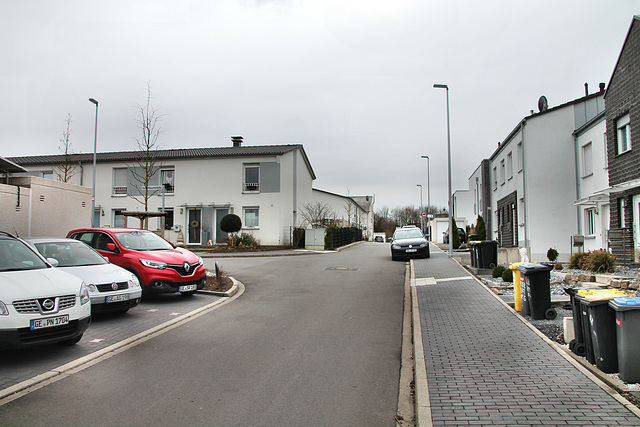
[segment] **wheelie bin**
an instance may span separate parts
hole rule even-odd
[[[555,309],[551,307],[550,280],[550,272],[553,268],[548,265],[527,263],[529,264],[520,264],[517,268],[524,277],[525,289],[525,293],[528,300],[530,315],[533,320],[554,319],[558,316]],[[523,314],[526,314],[524,308],[523,302]]]
[[[498,243],[497,241],[488,240],[484,240],[480,242],[479,247],[478,258],[479,268],[490,269],[495,268],[498,264],[498,259],[497,255]]]
[[[479,241],[470,241],[469,243],[471,259],[471,266],[477,268],[479,267],[479,263],[478,261],[479,257],[480,243]]]
[[[619,375],[622,380],[628,383],[636,383],[640,382],[640,363],[638,363],[638,356],[640,353],[640,297],[620,297],[609,301],[609,306],[613,308],[615,312],[616,334],[616,339],[618,354],[618,359]]]
[[[593,289],[594,288],[582,287],[564,287],[564,291],[569,295],[573,315],[574,339],[569,344],[570,350],[575,354],[582,357],[586,357],[586,346],[583,332],[581,310],[579,298],[576,298],[577,292],[581,290]]]
[[[605,373],[613,373],[618,372],[618,361],[615,323],[615,311],[608,304],[611,299],[625,295],[624,291],[608,289],[589,289],[578,291],[578,299],[580,300],[582,315],[581,319],[586,348],[587,360]]]
[[[516,268],[523,263],[519,262],[515,263],[509,265],[509,269],[511,270],[513,275],[514,291],[514,309],[517,311],[522,311],[522,300],[523,302],[522,293],[520,270]]]

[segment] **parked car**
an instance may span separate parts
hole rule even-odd
[[[430,255],[429,243],[418,227],[403,227],[395,230],[391,243],[391,252],[392,260],[396,260],[402,258],[420,257],[429,259]]]
[[[112,263],[121,267],[136,275],[142,287],[143,294],[155,294],[179,292],[183,295],[192,295],[198,290],[204,288],[206,281],[206,271],[202,258],[186,249],[175,246],[158,235],[147,230],[123,228],[87,228],[70,231],[67,237],[84,242],[95,249]]]
[[[54,267],[34,249],[22,240],[8,233],[0,232],[0,349],[27,347],[58,342],[75,345],[81,339],[91,320],[91,307],[88,287],[81,279]]]
[[[462,228],[458,228],[458,232],[460,241],[461,244],[466,243],[467,243],[467,238],[465,230]],[[448,244],[449,242],[449,234],[448,229],[444,234],[443,239],[443,243]]]
[[[377,242],[384,243],[384,238],[382,236],[378,235],[379,236],[375,236],[374,241]]]
[[[57,263],[56,267],[80,278],[87,284],[91,300],[92,313],[117,311],[125,312],[139,304],[142,294],[142,289],[136,276],[130,272],[114,264],[109,263],[105,258],[85,243],[74,239],[52,238],[29,238],[24,240],[35,247],[41,255],[47,258],[54,259]]]

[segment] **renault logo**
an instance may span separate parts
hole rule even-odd
[[[183,267],[187,273],[189,272],[190,268],[190,264],[188,262],[184,262]]]

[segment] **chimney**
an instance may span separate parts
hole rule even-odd
[[[588,84],[589,83],[585,83],[584,85],[585,89],[585,96],[588,96],[589,95]]]
[[[232,136],[231,139],[232,139],[233,147],[239,147],[241,146],[243,141],[243,137],[241,136]]]
[[[601,92],[604,92],[605,88],[605,84],[606,83],[603,82],[599,83],[599,88]]]

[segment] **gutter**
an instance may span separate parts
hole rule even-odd
[[[529,247],[528,227],[527,214],[528,205],[527,200],[527,191],[526,168],[526,151],[525,136],[525,132],[526,118],[521,121],[520,127],[522,139],[522,159],[523,167],[522,171],[523,175],[523,204],[524,236],[524,246]]]

